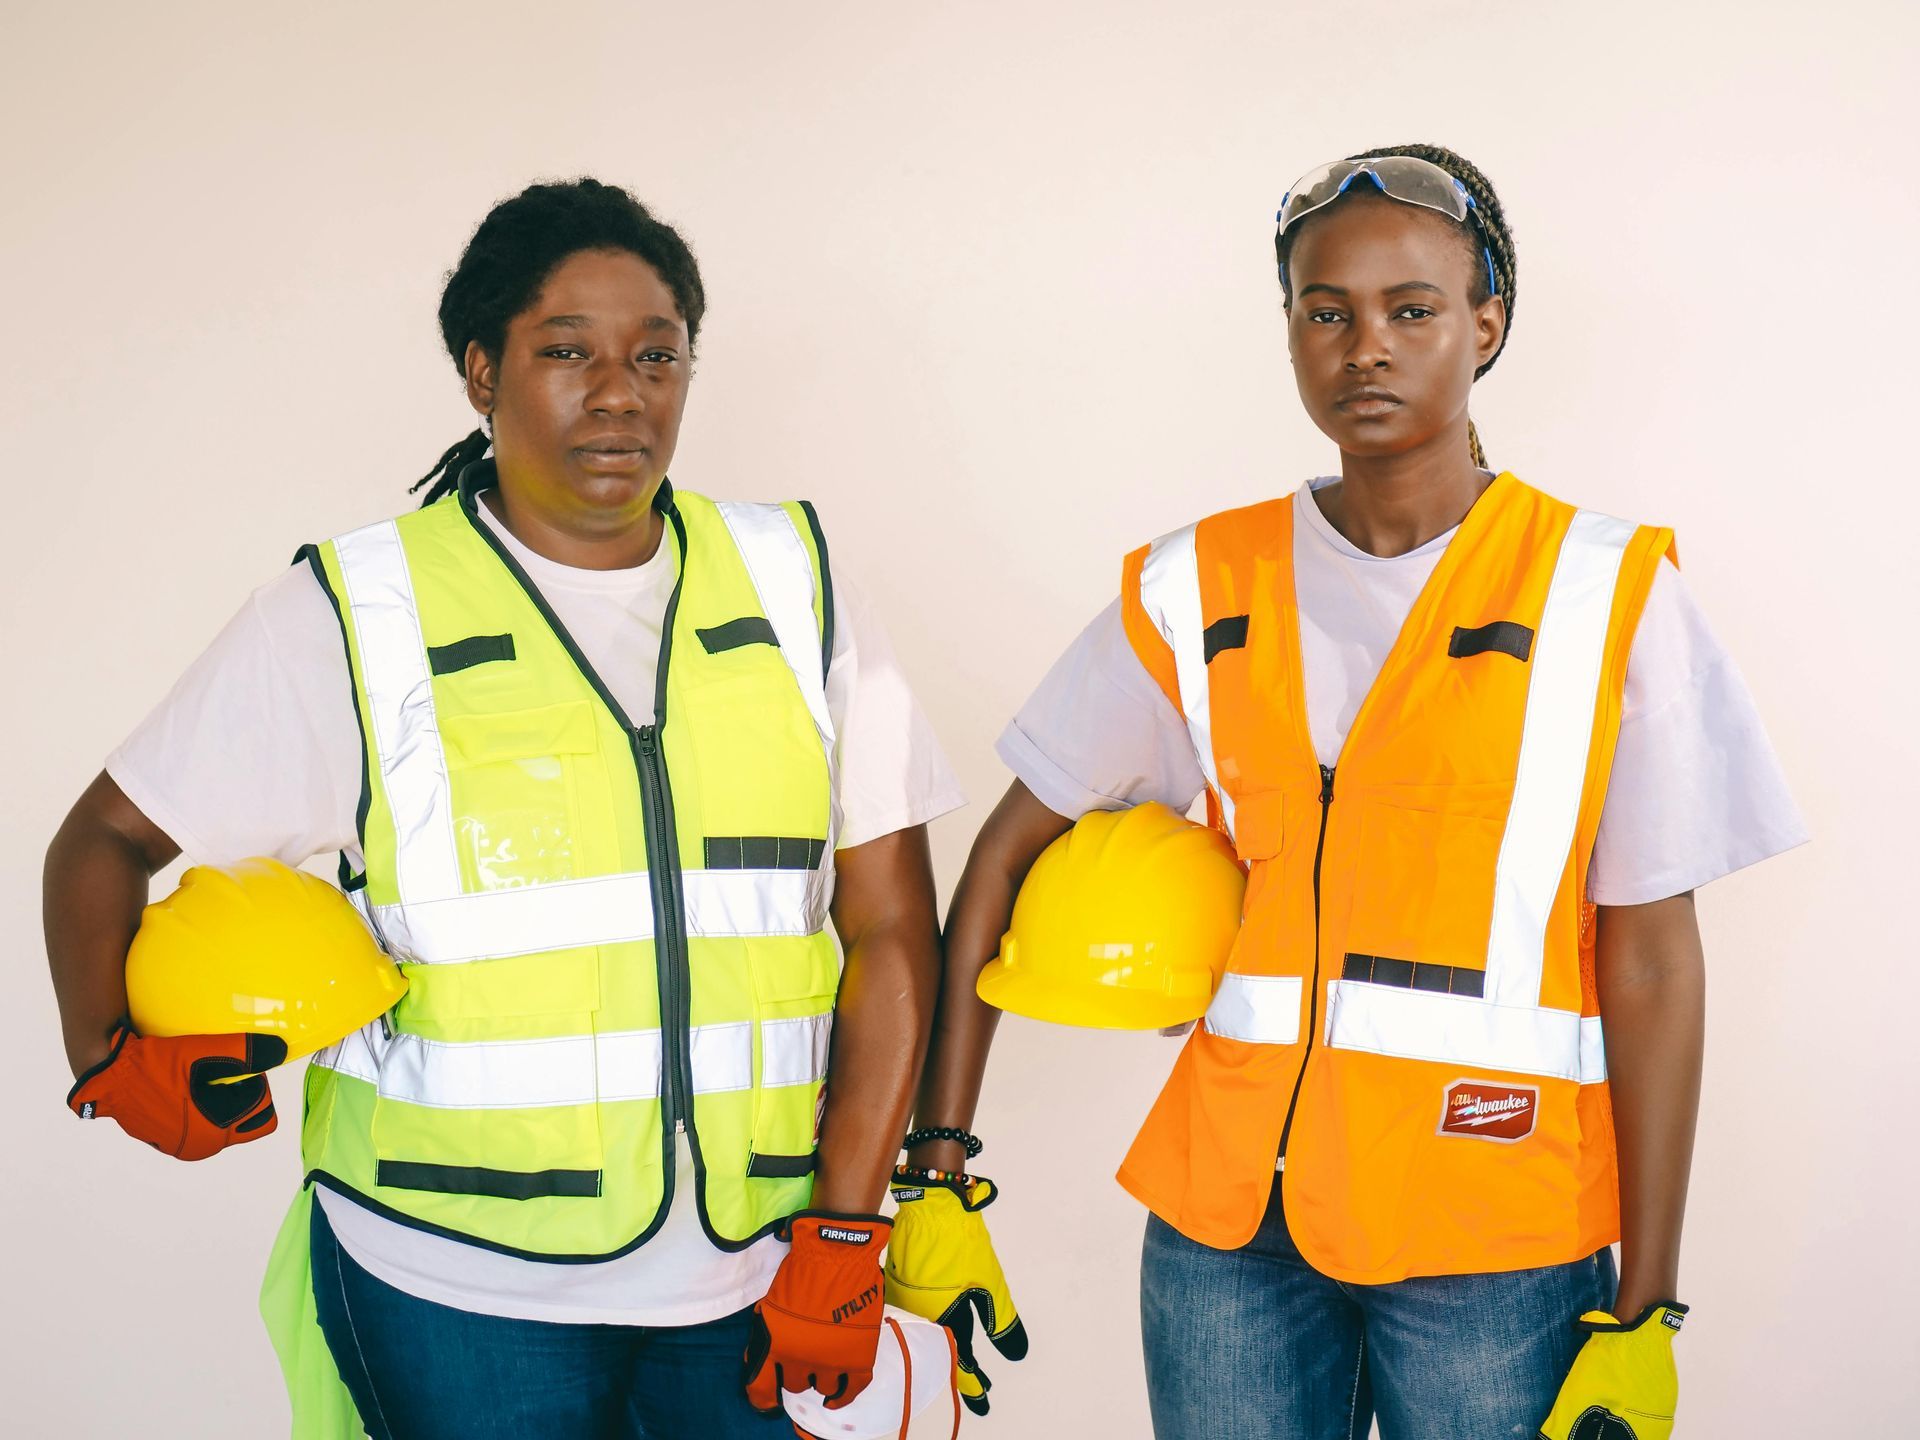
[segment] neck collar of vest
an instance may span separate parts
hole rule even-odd
[[[458,503],[470,515],[477,514],[478,495],[483,491],[498,488],[498,475],[494,458],[489,454],[481,459],[471,462],[462,469],[457,482]],[[652,508],[664,516],[673,513],[673,488],[669,478],[663,477],[653,500]]]

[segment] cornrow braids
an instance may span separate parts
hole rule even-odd
[[[573,255],[587,251],[624,251],[652,266],[673,296],[687,327],[690,354],[707,306],[696,258],[678,230],[658,219],[626,190],[583,176],[571,181],[538,183],[495,205],[476,229],[454,270],[448,272],[437,315],[446,350],[464,378],[467,347],[476,342],[490,356],[499,357],[511,320],[532,304],[555,269]],[[432,469],[409,489],[411,494],[427,486],[423,507],[455,489],[462,469],[485,454],[491,440],[478,428],[446,450]]]
[[[1475,371],[1475,380],[1487,374],[1499,357],[1511,332],[1517,294],[1517,257],[1512,235],[1494,186],[1484,173],[1458,153],[1443,147],[1424,144],[1408,144],[1367,150],[1345,158],[1355,160],[1405,156],[1426,160],[1459,180],[1472,198],[1478,223],[1478,234],[1472,219],[1462,228],[1477,253],[1482,239],[1492,263],[1506,313],[1506,324],[1499,351]],[[1276,252],[1283,289],[1287,286],[1286,263],[1300,226],[1284,235],[1276,235]],[[1469,298],[1476,306],[1485,302],[1491,295],[1482,267],[1476,263]],[[1486,460],[1476,428],[1469,419],[1468,438],[1475,465],[1486,469]]]

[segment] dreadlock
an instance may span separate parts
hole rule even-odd
[[[652,266],[672,294],[686,325],[691,352],[707,304],[696,260],[680,233],[654,216],[626,190],[584,177],[572,181],[536,184],[494,206],[476,229],[455,269],[448,274],[437,314],[446,349],[463,377],[468,343],[476,341],[490,357],[500,356],[510,321],[530,305],[554,270],[570,256],[585,251],[626,251]],[[447,449],[429,472],[409,488],[411,493],[428,486],[423,506],[454,490],[462,469],[483,456],[492,440],[484,428],[477,428]]]
[[[1516,250],[1499,198],[1490,180],[1468,160],[1443,146],[1411,144],[1367,150],[1346,158],[1353,160],[1406,156],[1428,161],[1460,181],[1473,199],[1479,230],[1470,219],[1462,228],[1464,236],[1472,245],[1475,262],[1469,300],[1478,307],[1492,294],[1479,258],[1482,237],[1493,265],[1508,319],[1499,351],[1474,371],[1476,380],[1490,371],[1510,335],[1516,300]],[[1286,263],[1301,226],[1276,236],[1275,244],[1282,288],[1289,296]],[[1470,418],[1467,428],[1471,456],[1477,467],[1486,468],[1486,460],[1477,431]]]

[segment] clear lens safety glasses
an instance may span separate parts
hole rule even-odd
[[[1303,219],[1330,204],[1363,177],[1388,198],[1439,212],[1460,223],[1481,226],[1475,201],[1462,182],[1434,163],[1413,156],[1389,156],[1330,162],[1307,173],[1290,187],[1276,216],[1281,236]],[[1498,282],[1482,228],[1483,256],[1487,265],[1490,293],[1499,294]]]

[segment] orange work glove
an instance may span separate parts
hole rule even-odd
[[[805,1210],[787,1220],[785,1230],[792,1247],[775,1276],[767,1296],[756,1305],[746,1356],[746,1393],[751,1405],[765,1413],[781,1409],[780,1391],[818,1390],[829,1408],[841,1408],[861,1393],[872,1379],[883,1314],[881,1255],[892,1228],[890,1220],[876,1215],[847,1215]]]
[[[67,1105],[83,1119],[113,1118],[129,1135],[181,1160],[202,1160],[233,1144],[244,1143],[272,1133],[278,1123],[264,1071],[286,1059],[288,1046],[280,1037],[256,1033],[205,1036],[141,1037],[124,1020],[115,1030],[107,1057],[80,1076],[68,1094]]]

